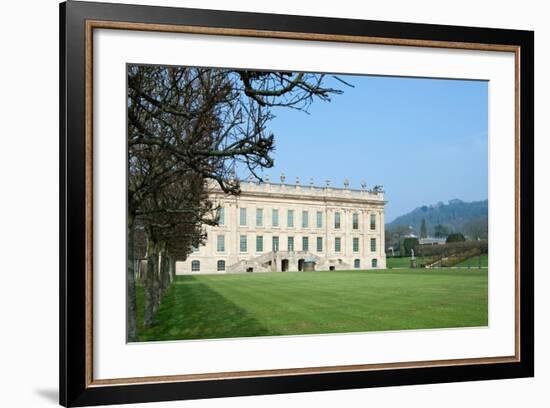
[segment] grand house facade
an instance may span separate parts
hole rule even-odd
[[[177,275],[190,274],[318,270],[341,270],[386,268],[386,259],[384,245],[384,195],[380,186],[368,191],[364,182],[361,189],[351,189],[348,182],[344,182],[344,188],[332,188],[328,180],[325,187],[301,185],[297,179],[296,184],[285,184],[282,176],[282,183],[261,182],[242,182],[241,194],[237,196],[224,194],[220,189],[212,188],[210,193],[213,201],[219,205],[219,226],[206,226],[207,239],[204,245],[194,249],[185,261],[177,262],[176,271]]]

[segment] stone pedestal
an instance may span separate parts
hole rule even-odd
[[[417,266],[417,260],[415,258],[411,258],[413,259],[410,259],[410,268],[416,268]]]

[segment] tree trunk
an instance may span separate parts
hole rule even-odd
[[[137,312],[135,278],[134,244],[134,233],[133,216],[129,215],[128,217],[127,244],[127,324],[127,342],[133,342],[138,341],[136,319]]]
[[[160,284],[161,290],[161,301],[165,294],[170,284],[169,277],[169,258],[166,249],[163,249],[161,256]]]
[[[141,261],[138,259],[137,258],[134,262],[134,272],[135,280],[137,283],[140,279],[140,265]]]
[[[176,262],[175,258],[171,257],[170,258],[170,267],[169,274],[170,284],[172,284],[173,283],[175,279],[176,267]]]
[[[146,274],[144,282],[145,291],[144,327],[150,327],[154,322],[154,317],[158,308],[159,284],[159,245],[148,236],[147,247],[147,261]]]

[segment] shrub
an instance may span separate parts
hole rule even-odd
[[[403,240],[404,254],[406,256],[410,256],[411,254],[411,249],[414,249],[417,253],[417,248],[419,244],[419,240],[416,238],[408,237],[410,238],[406,238]]]
[[[474,250],[478,253],[484,254],[488,253],[488,240],[481,240],[479,241],[468,241],[456,242],[440,245],[420,246],[421,255],[436,258],[457,255]]]
[[[461,233],[453,233],[449,235],[448,234],[446,241],[446,243],[461,242],[465,241],[465,238],[463,234]]]

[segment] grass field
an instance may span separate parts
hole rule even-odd
[[[485,326],[488,322],[488,288],[487,269],[454,269],[450,270],[400,269],[389,270],[286,273],[267,273],[224,275],[180,276],[171,286],[156,316],[156,323],[145,331],[141,324],[143,317],[143,289],[138,286],[138,332],[140,341],[226,338],[239,337],[354,332],[390,330]]]
[[[470,261],[470,267],[473,268],[477,268],[479,260],[478,261],[478,256],[476,256],[469,259],[470,260],[467,259],[454,266],[459,267],[463,267],[467,268],[468,266],[468,261]],[[481,267],[488,267],[488,256],[487,254],[483,254],[482,256],[481,254]]]
[[[386,267],[389,268],[410,268],[410,257],[387,257],[386,260]],[[424,258],[422,257],[416,257],[417,263],[417,265],[420,265],[424,263]]]

